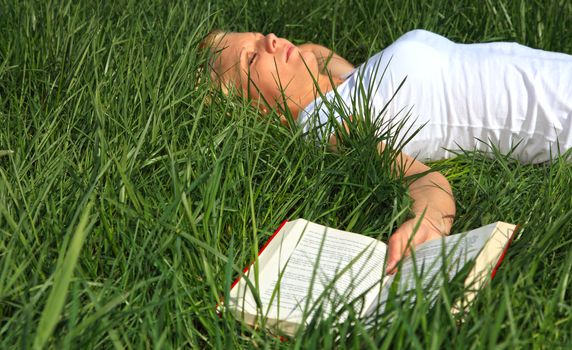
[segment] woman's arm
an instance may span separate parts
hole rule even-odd
[[[433,171],[428,173],[409,183],[409,194],[413,201],[412,210],[414,217],[404,222],[392,235],[389,240],[386,273],[394,273],[398,262],[410,248],[429,240],[439,238],[449,234],[456,212],[456,206],[451,187],[447,179],[441,173]],[[404,171],[404,176],[411,176],[421,174],[430,170],[429,166],[401,152],[397,157],[393,169],[397,171]],[[328,141],[335,150],[337,142],[336,136],[332,135]],[[381,143],[377,146],[380,153],[383,149],[385,144]]]
[[[340,78],[351,72],[355,68],[352,64],[342,57],[331,50],[323,46],[316,44],[309,43],[298,46],[299,49],[303,51],[309,51],[313,52],[317,59],[320,70],[323,73],[330,74],[334,77]]]
[[[414,217],[406,221],[394,232],[389,241],[388,255],[386,269],[387,273],[394,273],[397,264],[410,247],[414,247],[419,244],[429,240],[439,238],[449,234],[456,212],[455,202],[451,187],[447,179],[441,173],[433,171],[428,173],[413,181],[409,185],[409,192],[413,201],[412,210]],[[421,174],[430,170],[428,166],[402,152],[397,158],[397,169],[403,169],[406,176]],[[383,143],[377,148],[381,151],[383,147]],[[415,229],[418,225],[415,235],[411,237]]]

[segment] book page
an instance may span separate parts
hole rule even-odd
[[[379,241],[368,237],[328,228],[310,222],[285,267],[281,276],[276,274],[268,287],[260,295],[263,305],[268,311],[267,318],[301,321],[304,314],[321,302],[325,313],[330,313],[340,303],[347,303],[352,301],[369,290],[364,299],[366,304],[375,298],[380,288],[371,288],[381,281],[384,272],[383,270],[386,251],[386,245]],[[362,306],[356,305],[356,310]]]
[[[432,284],[438,284],[443,283],[436,277],[446,270],[449,281],[466,265],[468,261],[475,259],[488,239],[490,232],[483,234],[477,231],[473,231],[469,233],[450,236],[440,239],[430,241],[418,246],[413,255],[405,260],[401,267],[401,282],[408,289],[415,288],[416,276],[421,277],[421,284],[424,288],[430,288]]]
[[[462,300],[458,300],[455,304],[452,311],[457,312],[469,306],[478,291],[487,281],[493,277],[491,274],[493,268],[499,264],[503,252],[508,246],[509,242],[515,231],[516,227],[515,225],[503,222],[498,222],[491,235],[479,254],[473,267],[467,276],[465,283],[466,292]]]
[[[237,285],[231,290],[229,304],[233,309],[242,310],[254,316],[258,313],[256,299],[254,293],[258,294],[258,290],[265,290],[274,277],[282,270],[295,248],[305,227],[308,222],[302,218],[294,221],[287,222],[268,244],[265,249],[258,257],[257,261],[248,267],[248,270],[243,278],[239,278]]]
[[[405,258],[399,268],[399,273],[395,278],[399,277],[398,294],[405,300],[414,301],[417,289],[421,287],[425,299],[434,300],[437,295],[439,288],[443,283],[451,281],[456,274],[469,262],[475,260],[479,255],[498,224],[494,223],[468,232],[445,237],[442,239],[432,240],[419,245],[411,256]],[[389,296],[389,288],[393,280],[383,289],[378,302],[376,301],[368,313],[375,312],[374,307],[383,307]]]

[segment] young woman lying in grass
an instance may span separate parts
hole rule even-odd
[[[372,118],[390,117],[393,123],[401,123],[404,130],[418,130],[404,146],[394,165],[408,176],[425,173],[430,169],[422,161],[443,159],[453,156],[455,150],[485,150],[491,146],[524,162],[535,163],[549,161],[553,155],[572,148],[572,56],[529,48],[515,43],[457,44],[439,35],[422,30],[415,30],[405,34],[387,48],[356,68],[341,56],[322,46],[314,44],[295,45],[272,34],[211,32],[200,45],[210,48],[215,55],[211,62],[213,79],[223,91],[235,91],[240,95],[251,100],[265,112],[271,107],[284,114],[287,109],[305,130],[313,129],[335,146],[339,134],[327,128],[328,120],[336,120],[340,125],[348,122],[341,114],[357,119],[366,115]],[[387,271],[392,273],[410,243],[414,245],[449,234],[455,214],[455,203],[450,184],[439,172],[429,172],[408,185],[414,217],[402,224],[390,238]],[[378,149],[383,150],[384,144],[380,143]],[[415,236],[410,237],[419,224]]]

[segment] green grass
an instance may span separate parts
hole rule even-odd
[[[473,348],[510,347],[565,348],[572,343],[572,164],[561,159],[545,166],[522,165],[499,154],[491,158],[473,152],[436,164],[453,184],[459,210],[453,231],[458,232],[500,219],[523,224],[523,231],[492,284],[485,288],[462,324],[447,312],[456,288],[445,286],[435,307],[419,301],[413,308],[395,305],[370,328],[353,318],[333,328],[331,318],[315,324],[286,343],[267,333],[245,327],[228,315],[218,318],[214,307],[240,269],[254,258],[258,248],[284,218],[302,218],[387,239],[387,227],[409,203],[406,191],[371,150],[359,149],[332,154],[264,117],[240,101],[210,94],[196,76],[203,61],[195,45],[212,28],[273,32],[297,42],[313,41],[330,46],[357,64],[412,28],[426,28],[461,42],[509,40],[545,49],[572,53],[572,4],[568,1],[315,1],[309,2],[283,1],[163,1],[53,2],[0,0],[0,309],[0,348],[113,348],[248,347]]]

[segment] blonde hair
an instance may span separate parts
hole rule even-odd
[[[227,32],[221,29],[215,29],[211,31],[200,41],[199,46],[199,50],[203,51],[208,49],[209,50],[218,45],[224,36]]]
[[[214,63],[220,51],[218,47],[227,33],[226,31],[216,28],[218,29],[211,30],[200,42],[198,47],[200,52],[204,52],[208,55],[205,66],[201,71],[201,75],[205,69],[209,73],[211,86],[212,87],[223,92],[224,94],[228,94],[228,88],[220,75],[215,68]]]

